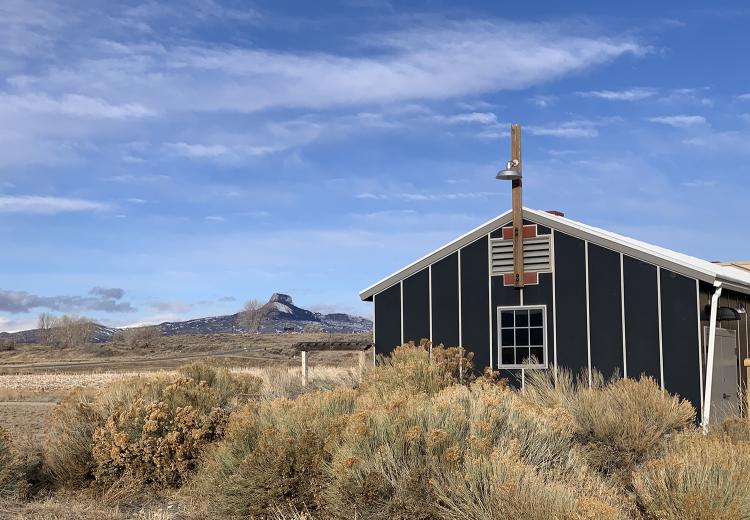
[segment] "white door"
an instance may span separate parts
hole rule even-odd
[[[713,381],[711,392],[711,402],[710,423],[720,424],[727,416],[739,415],[738,355],[737,350],[737,337],[735,331],[717,327],[716,332]],[[708,327],[705,327],[706,346],[708,343]]]

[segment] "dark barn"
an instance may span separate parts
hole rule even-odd
[[[705,424],[739,411],[747,381],[743,360],[749,357],[746,307],[750,298],[750,271],[712,263],[579,223],[557,214],[523,208],[523,289],[514,288],[511,211],[499,216],[362,291],[361,299],[374,302],[374,340],[378,354],[387,354],[398,345],[426,338],[437,344],[460,346],[475,353],[474,370],[493,367],[521,387],[526,370],[564,367],[587,376],[595,368],[607,376],[617,373],[626,377],[651,376],[665,389],[691,401]]]

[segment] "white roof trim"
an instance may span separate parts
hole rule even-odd
[[[731,283],[733,290],[750,293],[750,274],[738,269],[717,264],[627,237],[542,211],[523,208],[523,216],[527,219],[601,246],[690,277],[711,283],[718,281]],[[512,211],[508,211],[485,223],[455,240],[412,263],[360,292],[360,298],[365,301],[378,293],[473,242],[504,224],[510,217]]]

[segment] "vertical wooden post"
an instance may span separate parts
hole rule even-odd
[[[308,372],[307,355],[307,351],[301,351],[302,369],[302,385],[307,387],[308,381]]]
[[[746,412],[745,416],[750,418],[750,358],[746,358],[743,360],[743,364],[746,370],[747,376],[747,383],[745,388],[744,388],[747,404]]]
[[[512,181],[512,205],[513,227],[513,262],[514,284],[515,288],[524,288],[524,264],[523,241],[522,184],[522,179],[516,179]],[[511,127],[511,159],[514,164],[514,169],[522,173],[521,152],[521,126],[514,123]]]
[[[361,383],[363,381],[366,362],[366,352],[365,350],[361,350],[358,355],[359,378],[359,382]]]

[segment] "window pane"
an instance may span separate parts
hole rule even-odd
[[[544,353],[542,347],[533,347],[530,349],[530,353],[533,359],[532,362],[534,364],[542,364],[544,361]]]
[[[511,347],[512,348],[501,348],[501,364],[515,364],[515,360],[514,355],[515,349]]]
[[[501,346],[512,346],[515,344],[514,339],[514,333],[513,329],[502,329],[501,334]]]
[[[519,310],[515,312],[515,327],[528,327],[528,310]]]
[[[514,311],[501,311],[501,327],[514,327]]]
[[[536,328],[530,328],[530,345],[543,345],[543,328],[540,327]]]
[[[519,346],[529,346],[529,330],[525,328],[522,329],[516,329],[515,333],[516,345]]]
[[[522,349],[517,349],[516,355],[519,359],[519,363],[525,364],[529,364],[531,363],[529,355],[529,350],[528,348],[524,348]]]
[[[543,323],[542,309],[534,309],[529,311],[529,318],[531,327],[536,326],[542,327]]]

